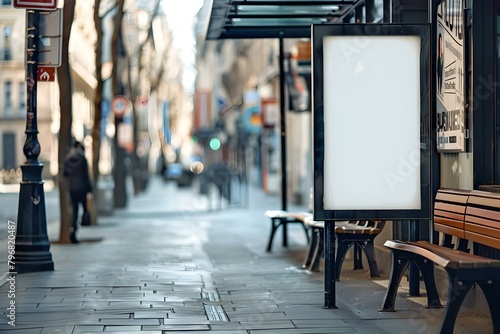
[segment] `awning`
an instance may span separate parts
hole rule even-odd
[[[211,5],[208,11],[209,19],[205,39],[209,40],[230,39],[267,38],[310,38],[312,24],[322,24],[338,22],[351,14],[356,7],[364,2],[364,0],[346,0],[340,1],[314,0],[211,0]]]

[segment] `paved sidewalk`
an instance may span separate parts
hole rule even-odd
[[[82,242],[76,245],[52,244],[51,249],[55,266],[55,271],[20,274],[15,277],[15,299],[9,297],[10,283],[0,287],[0,332],[30,334],[63,333],[74,334],[103,332],[108,333],[260,333],[265,334],[290,333],[436,333],[443,310],[428,310],[417,303],[398,297],[396,304],[404,306],[401,311],[390,313],[377,312],[385,292],[382,281],[378,284],[370,280],[367,272],[351,270],[346,262],[337,289],[338,309],[323,309],[323,272],[313,273],[299,269],[306,250],[306,239],[300,226],[291,226],[289,232],[289,248],[283,249],[279,233],[271,253],[265,253],[270,224],[263,214],[266,209],[279,208],[280,198],[263,194],[257,189],[250,189],[248,207],[206,211],[206,202],[190,189],[180,189],[154,180],[146,193],[131,198],[127,209],[115,211],[113,216],[99,218],[99,225],[79,229],[79,238]],[[455,333],[492,333],[489,316],[467,311],[460,314]],[[8,310],[11,301],[15,301],[15,327],[9,325]],[[51,240],[57,240],[58,225],[50,221],[49,234]],[[2,259],[7,258],[4,242],[0,251]]]

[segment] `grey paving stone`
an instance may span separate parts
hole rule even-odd
[[[142,329],[144,331],[159,331],[157,330],[166,331],[209,331],[210,327],[207,325],[163,325],[159,326],[143,326]]]
[[[106,313],[102,314],[98,313],[94,313],[94,316],[102,320],[105,319],[128,319],[132,318],[132,314],[125,313],[115,314]]]
[[[97,325],[95,326],[82,326],[78,325],[80,326],[75,326],[73,334],[81,334],[89,332],[103,332],[104,330],[104,326]]]
[[[256,313],[236,314],[232,313],[231,315],[228,315],[231,321],[238,321],[249,322],[261,319],[264,320],[279,320],[290,319],[282,312],[279,312],[275,313]]]
[[[341,319],[336,320],[318,319],[299,319],[297,320],[291,319],[292,323],[293,323],[299,328],[314,328],[318,327],[322,328],[333,327],[331,328],[346,327],[351,327],[351,326]]]
[[[279,309],[277,305],[251,305],[253,306],[245,307],[234,307],[233,310],[226,310],[226,312],[245,313],[260,313],[273,312],[277,312],[279,313],[283,311]]]
[[[269,320],[267,321],[243,322],[240,322],[241,325],[248,330],[263,329],[281,329],[283,330],[296,328],[292,322],[291,321]]]
[[[119,326],[121,325],[115,326],[105,325],[105,332],[139,332],[137,333],[141,332],[142,327],[133,325],[133,326],[128,325],[126,326]]]
[[[208,325],[210,322],[207,318],[206,316],[202,317],[186,317],[172,318],[164,319],[163,323],[166,325],[172,325],[179,324],[186,325],[190,324],[203,325]]]
[[[41,333],[43,329],[42,327],[38,328],[28,328],[21,326],[16,325],[15,327],[11,326],[4,326],[0,325],[0,331],[5,333],[9,333],[18,334],[16,333],[23,334],[39,334]]]
[[[206,316],[205,312],[201,313],[202,312],[194,314],[195,313],[169,313],[168,316],[169,319],[180,319],[193,318],[201,320],[207,320],[207,316]]]
[[[41,330],[41,334],[65,334],[74,333],[74,326],[68,325],[69,326],[51,327],[44,327],[42,331]]]
[[[152,309],[150,310],[152,311],[142,311],[134,312],[133,314],[133,318],[136,319],[156,319],[167,318],[168,316],[168,312],[163,311],[159,311]]]

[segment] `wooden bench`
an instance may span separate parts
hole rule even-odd
[[[336,261],[336,279],[339,280],[342,265],[349,249],[354,245],[354,270],[363,269],[361,255],[361,251],[364,251],[366,257],[369,265],[370,273],[371,277],[380,277],[380,273],[375,259],[374,246],[374,239],[382,230],[386,221],[337,221],[335,224],[335,231],[337,240]],[[302,267],[309,270],[314,271],[318,270],[320,261],[324,254],[324,221],[314,221],[311,215],[305,218],[305,223],[312,231],[308,254]]]
[[[267,252],[271,252],[274,237],[277,230],[280,226],[282,227],[283,237],[282,243],[284,247],[288,247],[287,226],[289,224],[294,224],[298,223],[301,224],[305,232],[308,243],[309,241],[309,236],[307,227],[304,224],[304,219],[307,217],[312,216],[312,213],[304,212],[290,212],[282,210],[266,210],[265,214],[271,221],[271,231],[268,242],[267,248]]]
[[[394,311],[394,305],[399,284],[410,261],[414,262],[418,267],[423,277],[426,289],[428,308],[442,307],[436,287],[434,275],[434,265],[438,265],[444,268],[448,274],[449,288],[446,307],[441,326],[440,333],[452,333],[457,315],[466,295],[474,284],[479,285],[485,294],[489,307],[495,333],[500,333],[500,259],[494,259],[469,253],[468,244],[469,239],[475,243],[474,248],[478,250],[485,248],[490,251],[495,248],[500,248],[500,195],[481,191],[468,191],[449,189],[440,189],[436,196],[434,206],[434,226],[435,230],[443,233],[442,244],[438,245],[423,241],[409,242],[392,240],[385,243],[386,247],[390,248],[392,255],[392,270],[388,288],[380,311]]]

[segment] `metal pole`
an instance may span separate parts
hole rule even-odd
[[[27,10],[27,23],[26,27],[27,43],[26,71],[27,89],[27,102],[26,137],[23,152],[27,160],[21,167],[22,173],[22,181],[20,185],[17,228],[15,243],[15,258],[12,266],[9,261],[9,272],[16,273],[54,270],[54,266],[49,248],[50,248],[47,231],[45,204],[42,176],[43,165],[38,159],[41,149],[37,136],[38,132],[37,125],[37,80],[39,33],[37,25],[39,21],[39,12],[35,10]]]
[[[324,228],[324,283],[325,287],[324,296],[324,307],[330,309],[336,308],[336,289],[335,285],[336,275],[336,246],[335,225],[335,221],[325,221]]]
[[[409,265],[409,296],[420,296],[420,272],[418,267],[412,260]],[[409,220],[409,231],[410,241],[416,241],[420,239],[419,234],[419,220]]]
[[[280,115],[281,121],[280,125],[281,145],[281,188],[282,210],[287,210],[287,170],[286,143],[286,116],[285,85],[285,74],[284,63],[285,59],[284,54],[284,42],[283,33],[280,33],[279,42],[279,60],[280,82]],[[286,224],[283,225],[284,231],[284,236],[286,233]]]

